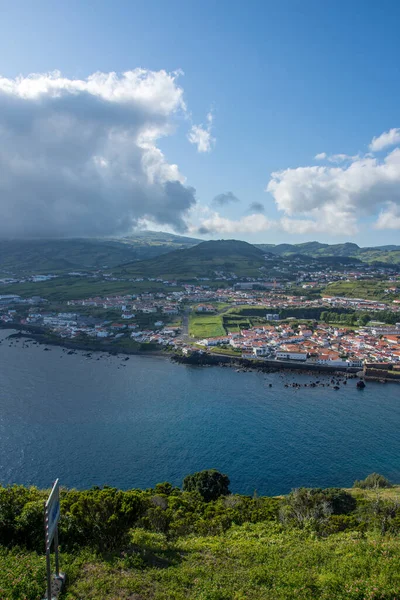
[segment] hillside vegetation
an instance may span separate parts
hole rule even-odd
[[[0,272],[12,272],[45,273],[57,271],[111,268],[135,260],[142,260],[158,256],[178,248],[189,247],[200,242],[200,240],[170,234],[153,232],[138,232],[133,235],[124,238],[108,239],[89,239],[85,238],[41,240],[0,240]]]
[[[149,281],[144,282],[114,281],[108,281],[100,278],[93,278],[75,277],[66,275],[58,277],[54,279],[42,282],[27,282],[1,286],[1,294],[17,294],[24,297],[35,296],[41,296],[52,302],[59,302],[77,299],[82,299],[97,296],[104,297],[108,295],[127,294],[135,294],[147,291],[154,292],[166,290],[162,283]],[[181,289],[176,286],[175,290]]]
[[[386,302],[390,302],[395,299],[400,299],[400,293],[395,293],[387,294],[384,290],[393,287],[393,282],[382,280],[374,280],[363,280],[341,281],[331,283],[325,287],[322,293],[323,296],[339,296],[356,298],[382,300]]]
[[[400,246],[389,246],[362,248],[353,243],[330,245],[317,242],[309,242],[298,244],[261,244],[254,246],[235,240],[224,240],[225,250],[218,241],[211,241],[207,251],[202,248],[204,242],[198,239],[161,232],[139,231],[125,237],[117,238],[34,239],[30,240],[0,240],[0,273],[33,273],[64,272],[70,270],[112,268],[129,263],[151,259],[179,250],[200,247],[199,254],[195,252],[180,269],[178,255],[170,254],[166,261],[149,262],[147,266],[152,270],[152,274],[179,275],[188,273],[184,270],[195,266],[195,276],[205,276],[214,269],[232,270],[232,265],[224,263],[235,263],[240,275],[258,275],[257,266],[252,261],[260,260],[260,253],[268,253],[271,259],[288,258],[295,259],[306,264],[312,259],[317,259],[316,267],[350,264],[355,261],[376,262],[394,264],[400,262]],[[203,260],[205,269],[198,269],[200,260]],[[270,260],[270,267],[277,263]],[[168,266],[168,261],[172,261],[170,270]],[[142,274],[140,267],[136,272]],[[206,257],[206,253],[215,255]]]
[[[394,487],[384,478],[376,474],[356,483],[359,487],[351,490],[331,489],[299,489],[284,497],[275,498],[230,494],[228,477],[211,469],[185,478],[182,490],[167,483],[159,484],[153,489],[123,491],[108,487],[80,491],[62,489],[60,532],[62,569],[67,573],[67,587],[62,598],[70,600],[239,600],[312,600],[396,600],[400,595],[400,488]],[[36,600],[44,596],[45,562],[43,554],[43,501],[49,492],[20,486],[0,487],[0,599],[5,600]]]
[[[260,276],[260,267],[265,266],[264,252],[249,243],[235,240],[220,240],[216,241],[203,242],[193,247],[182,250],[174,251],[162,256],[137,263],[122,266],[118,272],[124,275],[143,276],[161,276],[167,279],[184,279],[188,280],[195,277],[215,277],[215,271],[221,271],[228,273],[232,272],[237,275]]]
[[[356,258],[362,261],[371,263],[376,262],[395,264],[400,264],[400,246],[393,245],[377,247],[370,247],[360,248],[357,244],[348,242],[341,244],[327,244],[316,242],[307,242],[296,244],[280,244],[276,245],[270,244],[258,244],[257,247],[280,256],[289,256],[295,254],[299,254],[310,256],[315,258],[332,257],[351,257]]]

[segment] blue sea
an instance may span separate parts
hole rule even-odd
[[[49,347],[50,351],[24,340],[10,342],[6,338],[10,331],[0,330],[0,484],[17,483],[49,487],[58,476],[64,486],[80,488],[106,484],[124,488],[147,488],[165,480],[179,486],[187,474],[207,468],[215,468],[229,475],[233,492],[274,495],[285,493],[298,486],[351,486],[354,480],[376,471],[400,483],[400,385],[369,383],[363,391],[357,390],[353,379],[336,391],[329,387],[295,389],[284,385],[293,382],[330,381],[328,377],[286,373],[262,374],[254,372],[238,373],[233,369],[213,367],[202,368],[177,365],[164,358],[135,356],[126,361],[122,357],[94,354],[89,358],[83,353],[70,355],[60,347]]]

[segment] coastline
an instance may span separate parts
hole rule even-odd
[[[341,368],[336,366],[296,363],[287,361],[250,359],[215,353],[194,354],[186,356],[176,352],[169,352],[165,350],[161,350],[154,345],[144,344],[129,347],[120,345],[116,342],[112,342],[81,340],[70,340],[48,335],[42,328],[38,331],[38,327],[16,324],[11,326],[0,325],[0,329],[16,332],[10,334],[7,338],[14,339],[23,338],[33,340],[43,346],[57,346],[73,351],[107,353],[114,356],[122,355],[129,356],[143,356],[169,359],[176,363],[191,366],[214,366],[224,368],[235,368],[241,372],[251,371],[269,373],[285,371],[293,373],[331,375],[335,374],[349,378],[359,377],[367,381],[383,382],[380,378],[367,377],[355,367]],[[399,383],[398,381],[389,379],[384,383]]]
[[[87,352],[98,352],[107,353],[111,355],[116,355],[120,354],[127,355],[138,355],[164,357],[168,358],[170,355],[154,347],[154,346],[145,350],[138,343],[138,347],[127,347],[119,346],[114,343],[108,343],[92,341],[76,341],[50,336],[42,331],[35,330],[31,327],[24,325],[13,324],[12,327],[7,327],[1,326],[2,330],[17,331],[7,337],[13,339],[20,338],[31,339],[42,345],[55,346],[62,347],[71,350]]]
[[[268,373],[286,371],[294,373],[319,374],[331,375],[336,373],[342,375],[348,374],[349,378],[354,377],[357,369],[349,370],[342,370],[336,367],[316,365],[308,365],[277,361],[254,360],[220,354],[203,354],[184,356],[178,353],[160,350],[154,347],[144,349],[140,347],[134,348],[125,347],[112,343],[89,341],[74,341],[50,336],[42,331],[38,332],[36,328],[18,325],[11,327],[2,327],[2,329],[17,332],[9,334],[8,339],[30,339],[44,346],[53,346],[62,347],[72,351],[107,353],[114,356],[122,355],[129,356],[143,356],[169,359],[176,363],[189,366],[214,366],[222,368],[235,368],[239,371],[250,371]]]

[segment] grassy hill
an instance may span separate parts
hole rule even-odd
[[[357,244],[348,242],[341,244],[325,244],[317,242],[307,242],[296,244],[280,244],[276,245],[268,244],[257,244],[259,248],[280,256],[289,256],[298,253],[316,258],[333,257],[353,257],[362,261],[371,263],[378,262],[393,264],[400,264],[400,246],[393,245],[377,247],[370,247],[360,248]]]
[[[203,242],[190,248],[174,251],[162,256],[136,263],[122,265],[120,270],[115,272],[137,276],[143,275],[161,277],[168,279],[189,279],[193,277],[215,277],[215,272],[234,273],[238,276],[246,275],[256,277],[260,275],[260,267],[265,266],[264,251],[248,243],[236,240],[220,240]]]
[[[185,273],[185,267],[179,268],[177,254],[173,255],[161,262],[155,259],[176,250],[198,248],[190,258],[185,259],[186,266],[194,265],[195,271],[194,276],[207,276],[215,270],[232,270],[239,275],[258,275],[258,267],[262,265],[262,253],[267,254],[267,262],[263,265],[272,267],[281,258],[289,258],[317,267],[341,265],[353,261],[377,262],[389,264],[400,263],[400,246],[390,246],[361,248],[352,243],[332,245],[310,242],[298,244],[262,244],[254,246],[237,240],[226,240],[203,242],[199,239],[161,232],[141,231],[122,238],[99,239],[23,240],[0,240],[0,274],[14,274],[60,272],[76,270],[111,269],[128,263],[130,270],[133,262],[154,259],[153,263],[147,263],[152,273],[178,277]],[[207,272],[199,268],[199,260]],[[169,261],[172,269],[166,268]],[[312,263],[313,258],[321,262]],[[204,242],[210,246],[203,246]]]
[[[71,270],[77,270],[105,268],[111,268],[124,263],[155,257],[175,249],[189,247],[201,241],[194,238],[188,238],[171,234],[145,231],[136,233],[131,236],[115,239],[83,239],[45,240],[0,240],[0,272],[11,272],[44,273]]]

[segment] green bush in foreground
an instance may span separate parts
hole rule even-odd
[[[166,482],[146,490],[120,490],[109,487],[61,491],[60,538],[63,570],[67,573],[68,586],[63,600],[261,600],[317,599],[326,600],[400,600],[400,496],[398,488],[379,488],[348,491],[340,489],[297,489],[285,497],[273,498],[230,494],[228,477],[210,469],[187,478],[184,491]],[[43,596],[45,584],[45,566],[43,542],[43,502],[48,492],[21,486],[0,487],[0,600],[37,600]]]
[[[381,488],[388,488],[392,487],[391,482],[384,476],[377,473],[373,473],[369,475],[363,480],[356,480],[353,485],[354,488],[366,489]]]
[[[190,492],[196,491],[199,492],[203,499],[207,502],[212,500],[216,500],[221,496],[230,494],[229,487],[230,481],[228,476],[220,473],[214,469],[209,469],[186,476],[183,482],[183,490]]]

